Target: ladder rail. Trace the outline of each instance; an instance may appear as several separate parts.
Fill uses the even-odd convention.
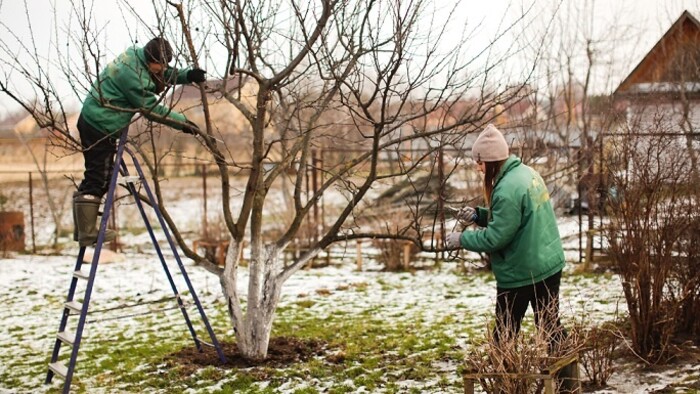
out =
[[[169,228],[161,212],[158,203],[146,181],[143,184],[145,190],[154,210],[169,244],[181,273],[199,312],[201,318],[211,339],[215,346],[219,358],[222,363],[226,363],[226,358],[220,345],[215,335],[199,299],[186,271],[181,259],[176,245],[170,233]],[[135,168],[140,179],[145,179],[145,176],[139,163],[132,151],[126,147],[126,152],[131,156]],[[197,348],[201,350],[201,345],[198,344]]]
[[[150,237],[175,296],[188,328],[198,350],[202,351],[201,341],[197,336],[173,277],[163,255],[145,211],[144,206],[134,185],[134,177],[142,181],[148,197],[165,235],[198,311],[222,363],[226,363],[226,358],[210,324],[195,290],[188,276],[166,223],[135,155],[126,147],[128,128],[125,128],[121,133],[114,161],[113,168],[91,265],[88,276],[81,269],[87,247],[80,247],[76,263],[52,353],[45,382],[50,383],[56,374],[64,378],[63,393],[69,394],[84,329],[87,319],[88,311],[99,260],[103,245],[107,226],[113,207],[118,176],[120,172],[125,175],[127,187],[135,201],[149,233]],[[79,310],[79,318],[74,335],[65,331],[73,309]],[[65,343],[72,347],[68,365],[64,366],[58,359],[61,347]],[[87,280],[82,305],[74,299],[79,280]],[[125,151],[130,155],[139,177],[130,176],[123,156]]]
[[[125,128],[122,132],[120,137],[116,155],[114,160],[112,173],[102,216],[100,226],[90,269],[90,273],[85,290],[80,316],[75,331],[75,337],[65,378],[63,393],[69,394],[71,382],[74,373],[85,324],[93,287],[97,271],[99,259],[104,242],[105,235],[113,203],[119,170],[122,161],[128,133],[128,128]],[[77,277],[72,279],[77,281]]]
[[[61,319],[59,324],[58,333],[65,331],[67,324],[68,318],[70,315],[70,310],[65,304]],[[66,303],[73,301],[73,300],[77,286],[78,278],[73,277],[71,281],[66,299]],[[59,338],[56,338],[53,349],[50,361],[50,364],[57,362],[62,342]],[[79,270],[82,266],[82,261],[84,257],[86,248],[84,247],[80,247],[78,257],[76,262],[75,271]],[[45,381],[45,385],[51,382],[55,372],[49,367]]]
[[[201,346],[198,340],[197,335],[193,327],[181,297],[171,273],[165,260],[165,258],[157,241],[152,227],[143,207],[143,203],[139,197],[134,185],[133,181],[127,181],[127,187],[134,198],[134,199],[146,227],[159,259],[164,270],[171,288],[176,298],[179,308],[182,313],[189,331],[193,339],[197,349],[201,351]],[[122,174],[129,176],[128,170],[125,164],[122,162]],[[157,203],[151,199],[151,206],[155,206]],[[132,159],[135,160],[135,159],[132,155]]]

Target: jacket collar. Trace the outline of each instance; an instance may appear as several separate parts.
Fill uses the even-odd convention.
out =
[[[505,174],[522,164],[522,160],[514,155],[510,155],[506,160],[499,172],[496,178],[495,184],[497,184]]]
[[[148,69],[148,64],[146,60],[145,55],[144,48],[142,47],[133,47],[133,50],[137,58],[138,58],[142,65]]]

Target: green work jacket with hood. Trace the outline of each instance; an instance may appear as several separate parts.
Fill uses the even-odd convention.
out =
[[[491,210],[481,207],[477,208],[477,224],[485,229],[463,232],[460,238],[461,247],[476,252],[485,252],[490,254],[492,268],[498,287],[506,289],[530,285],[541,281],[562,270],[565,264],[563,249],[548,190],[541,176],[533,169],[514,156],[510,156],[505,162],[497,176],[492,196]]]
[[[158,103],[159,97],[155,96],[156,85],[150,76],[143,48],[131,47],[121,54],[104,69],[93,84],[91,90],[84,101],[81,114],[85,121],[95,128],[106,134],[113,135],[129,125],[136,111],[141,113],[151,120],[181,130],[183,125],[175,122],[183,123],[187,120],[184,115]],[[176,70],[168,66],[164,72],[166,83],[184,84],[189,82],[187,78],[188,69]]]

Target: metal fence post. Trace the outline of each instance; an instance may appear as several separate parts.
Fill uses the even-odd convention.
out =
[[[437,151],[437,160],[439,187],[439,193],[437,201],[438,205],[438,218],[440,225],[440,236],[443,241],[446,237],[445,218],[444,208],[445,194],[445,190],[444,190],[446,182],[444,171],[444,165],[443,146],[441,141],[439,147]],[[445,253],[443,249],[440,253],[440,260],[443,261],[445,260]]]
[[[29,174],[29,183],[30,217],[30,222],[32,238],[32,252],[36,255],[36,248],[34,218],[33,194],[33,184],[32,173],[30,170]]]
[[[207,169],[205,164],[202,164],[201,167],[202,178],[203,198],[203,217],[202,221],[203,231],[203,237],[206,241],[209,239],[208,228],[207,195]]]
[[[317,167],[319,163],[319,159],[317,157],[318,153],[315,149],[311,151],[312,155],[312,181],[313,195],[315,195],[319,192],[318,175],[319,171],[318,171]],[[314,243],[318,241],[319,231],[319,212],[318,201],[319,200],[315,199],[313,207],[313,218],[314,222],[313,239]]]

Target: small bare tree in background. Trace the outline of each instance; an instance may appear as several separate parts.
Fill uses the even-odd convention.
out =
[[[608,130],[614,120],[611,99],[608,93],[615,88],[617,68],[630,57],[630,48],[634,48],[631,37],[639,36],[634,32],[635,26],[626,25],[618,19],[605,19],[597,17],[600,7],[613,7],[616,13],[629,12],[624,4],[611,5],[594,2],[566,2],[555,0],[540,3],[553,18],[542,18],[533,31],[546,41],[535,71],[536,79],[541,82],[532,88],[531,99],[535,108],[527,113],[529,117],[522,119],[523,128],[530,131],[531,138],[539,142],[540,148],[534,151],[541,157],[549,157],[548,164],[541,173],[552,189],[552,195],[565,197],[575,195],[578,201],[566,201],[559,205],[576,210],[585,226],[581,226],[582,231],[596,227],[594,219],[600,208],[600,168],[596,168],[595,154],[598,148],[596,141],[600,134]],[[584,250],[584,241],[593,246],[594,231],[590,231],[579,237],[579,249]],[[589,257],[580,268],[587,271],[591,268]],[[533,40],[525,36],[523,40],[528,43]],[[556,146],[569,148],[557,151]],[[549,162],[556,162],[553,169]],[[573,207],[567,206],[571,202],[575,202]]]
[[[45,148],[39,156],[34,150],[37,146],[32,146],[31,142],[26,139],[22,130],[17,130],[17,126],[14,131],[18,139],[30,155],[36,170],[39,175],[41,188],[46,197],[48,208],[48,212],[54,225],[54,229],[52,239],[52,247],[57,250],[59,246],[59,238],[62,232],[62,217],[67,207],[65,193],[57,196],[57,191],[52,191],[52,187],[49,177],[49,157],[57,153]],[[58,155],[66,154],[64,152],[59,152]]]

